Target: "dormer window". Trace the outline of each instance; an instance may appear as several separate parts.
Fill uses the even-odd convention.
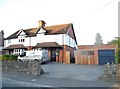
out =
[[[26,36],[26,34],[24,30],[22,28],[17,34],[17,36]]]
[[[45,29],[41,27],[41,28],[34,33],[38,34],[42,34],[46,33],[46,30]]]

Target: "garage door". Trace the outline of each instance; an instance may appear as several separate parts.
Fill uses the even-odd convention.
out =
[[[98,50],[98,56],[99,64],[102,65],[107,63],[108,62],[111,64],[113,61],[115,64],[115,50]]]

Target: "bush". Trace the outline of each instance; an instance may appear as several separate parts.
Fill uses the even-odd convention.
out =
[[[1,60],[12,60],[10,61],[14,60],[17,60],[18,55],[12,55],[4,54],[6,55],[2,55],[2,57],[0,57]]]
[[[0,60],[2,60],[2,55],[0,55]]]

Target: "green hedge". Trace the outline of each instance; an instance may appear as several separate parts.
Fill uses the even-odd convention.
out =
[[[0,55],[0,60],[2,60],[2,55]]]
[[[0,60],[17,60],[18,55],[10,55],[7,54],[0,56]]]

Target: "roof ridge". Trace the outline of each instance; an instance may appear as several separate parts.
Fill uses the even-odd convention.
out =
[[[45,26],[45,28],[48,27],[56,26],[65,25],[71,25],[73,23],[67,23],[63,24],[59,24],[47,26]],[[31,27],[33,28],[23,29],[22,30],[24,31],[34,29],[40,28],[38,27]],[[20,29],[20,30],[21,30],[22,29]],[[19,31],[19,30],[18,29],[18,31]]]
[[[73,23],[66,23],[64,24],[58,24],[49,26],[45,26],[48,27],[54,26],[65,25],[71,25]]]

